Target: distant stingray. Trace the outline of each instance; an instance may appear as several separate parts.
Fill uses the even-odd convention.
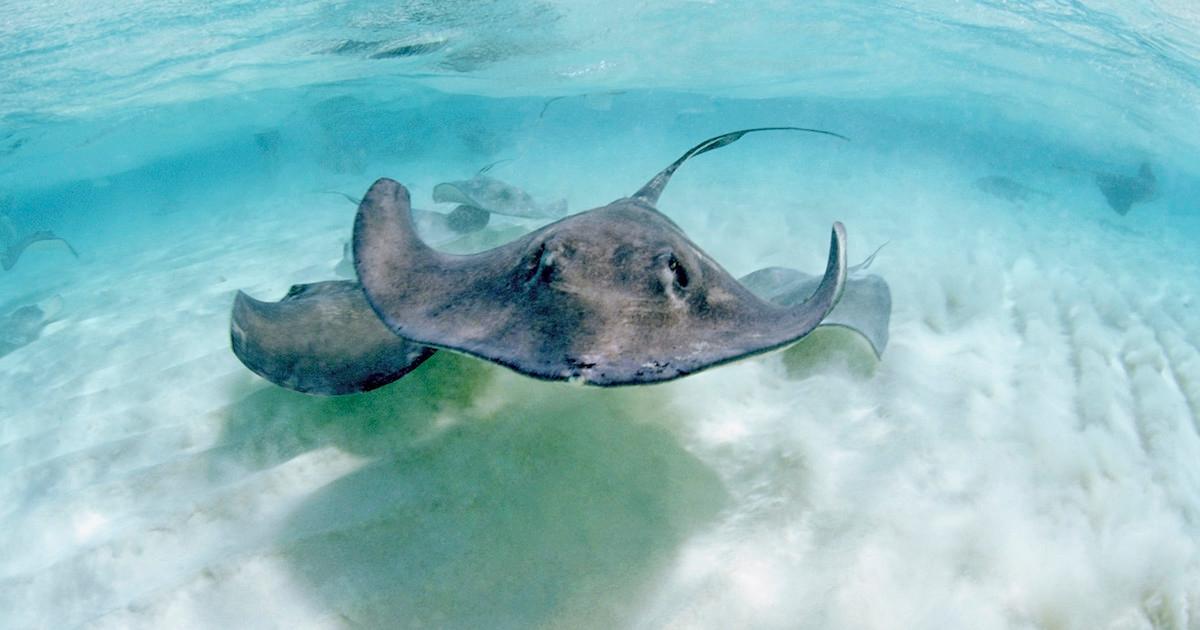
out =
[[[1095,181],[1110,207],[1118,214],[1122,216],[1127,215],[1133,204],[1154,200],[1158,195],[1157,180],[1148,162],[1142,162],[1136,176],[1102,172],[1095,173]]]
[[[1030,187],[1007,177],[993,175],[977,179],[974,183],[979,190],[1009,202],[1021,203],[1039,200],[1047,200],[1052,198],[1051,194],[1035,188]]]
[[[490,215],[485,211],[472,208],[464,208],[460,207],[449,213],[443,213],[429,210],[413,209],[414,218],[418,231],[423,237],[435,243],[448,240],[483,229],[489,223]],[[362,201],[345,193],[334,191],[320,191],[341,196],[357,206]]]
[[[65,250],[77,259],[79,253],[65,240],[48,230],[35,231],[22,237],[17,237],[17,232],[11,220],[5,215],[0,214],[0,245],[4,248],[0,255],[0,268],[7,271],[14,267],[26,250],[33,249],[46,249]]]
[[[62,309],[62,298],[56,295],[35,304],[22,306],[10,313],[0,317],[0,356],[3,356],[30,343],[38,338],[46,325],[55,319]]]
[[[795,306],[783,307],[755,296],[687,238],[680,228],[653,206],[674,172],[689,158],[728,145],[752,131],[783,129],[818,133],[846,139],[838,134],[814,129],[779,127],[735,131],[699,143],[654,177],[633,196],[563,219],[497,248],[468,256],[446,255],[427,246],[416,233],[407,189],[389,178],[376,181],[361,203],[354,228],[354,256],[357,274],[369,303],[386,325],[399,336],[419,344],[453,350],[492,361],[531,377],[608,386],[662,382],[794,343],[817,327],[836,306],[846,283],[845,232],[840,222],[833,225],[827,268],[814,293]]]
[[[471,209],[510,216],[540,219],[560,218],[567,213],[567,201],[563,199],[540,205],[526,192],[503,181],[485,175],[496,162],[481,169],[472,179],[437,184],[433,190],[433,201],[438,202],[460,203],[455,212],[467,212]]]
[[[557,218],[566,213],[566,201],[562,200],[544,205],[537,204],[528,193],[519,188],[485,175],[492,167],[509,160],[502,160],[483,166],[471,180],[442,183],[434,187],[433,198],[434,202],[447,202],[460,204],[449,213],[418,209],[412,209],[417,228],[422,238],[435,244],[484,229],[490,222],[490,214],[498,214],[528,218]],[[342,192],[334,191],[321,191],[326,193],[340,195],[357,206],[361,200]]]
[[[282,300],[273,303],[256,300],[240,291],[236,295],[231,322],[231,342],[234,353],[248,368],[273,383],[292,390],[313,394],[334,395],[368,391],[394,381],[415,368],[433,354],[433,349],[412,343],[395,335],[379,320],[365,299],[358,283],[351,281],[328,281],[293,286]]]

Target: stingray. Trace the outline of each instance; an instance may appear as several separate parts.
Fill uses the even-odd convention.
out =
[[[0,268],[7,271],[14,267],[25,251],[32,249],[49,249],[64,250],[78,259],[78,253],[69,243],[49,230],[42,230],[33,232],[17,238],[17,233],[10,219],[4,215],[0,215],[0,245],[4,248],[0,255]]]
[[[443,213],[429,210],[413,209],[414,220],[422,237],[434,243],[450,240],[460,236],[481,230],[490,223],[490,215],[487,211],[472,207],[460,206],[448,213]],[[357,206],[362,201],[348,194],[336,191],[320,191],[329,194],[338,194]]]
[[[1158,196],[1157,181],[1149,163],[1143,161],[1136,176],[1102,172],[1095,173],[1095,182],[1103,194],[1109,206],[1119,215],[1124,216],[1129,212],[1133,204],[1153,200]]]
[[[471,255],[451,255],[434,250],[421,240],[414,225],[408,190],[387,177],[374,182],[361,203],[354,225],[353,251],[357,275],[370,306],[394,334],[420,345],[460,352],[503,365],[524,375],[546,380],[565,380],[600,386],[643,384],[667,381],[792,344],[815,329],[837,305],[846,282],[846,235],[841,222],[833,225],[826,268],[814,293],[795,306],[782,306],[757,297],[689,239],[679,227],[654,206],[673,173],[689,158],[732,143],[752,131],[787,129],[844,137],[824,130],[775,127],[735,131],[705,141],[690,149],[630,197],[560,220],[496,248]]]
[[[44,327],[56,317],[62,308],[62,299],[58,295],[34,304],[21,306],[10,313],[0,317],[0,357],[31,343],[39,337]]]
[[[365,299],[358,283],[351,281],[328,281],[293,286],[282,300],[275,302],[259,301],[239,291],[235,299],[231,323],[232,352],[251,370],[271,382],[286,388],[310,394],[335,395],[369,391],[394,381],[417,367],[435,352],[432,348],[413,343],[395,335],[379,320]]]
[[[881,359],[889,339],[889,327],[892,303],[890,290],[885,280],[876,274],[862,276],[848,275],[841,299],[820,325],[846,328],[862,336],[872,348],[877,359]],[[794,269],[782,267],[768,267],[743,276],[739,281],[759,297],[783,306],[802,304],[820,285],[821,277]],[[847,272],[853,275],[855,267]],[[856,268],[864,268],[868,262]]]
[[[490,213],[486,210],[464,205],[460,205],[447,214],[428,210],[414,209],[412,211],[419,233],[424,240],[438,246],[449,245],[469,235],[474,235],[483,231],[490,224]],[[343,246],[343,255],[335,267],[335,275],[344,278],[354,278],[353,259],[349,240]],[[343,197],[357,206],[362,201],[348,194],[336,191],[320,191],[329,194],[335,194]],[[496,163],[485,167],[480,172],[484,172]]]
[[[980,178],[974,181],[975,186],[982,191],[1004,200],[1015,203],[1026,202],[1040,199],[1044,201],[1053,197],[1049,193],[1023,184],[1007,177],[994,175]]]
[[[567,213],[567,201],[563,199],[540,205],[526,192],[505,182],[485,175],[497,162],[484,167],[471,179],[437,184],[433,190],[433,201],[438,202],[458,203],[457,212],[465,212],[467,208],[482,212],[534,219],[560,218]]]
[[[389,332],[382,323],[369,327],[365,322],[376,317],[356,281],[332,281],[293,287],[280,303],[263,303],[239,292],[235,300],[231,331],[235,354],[249,369],[278,385],[310,394],[335,395],[367,391],[401,378],[434,353],[435,349],[410,342]],[[878,276],[853,277],[871,264],[874,253],[862,263],[848,269],[846,285],[839,303],[818,327],[837,326],[859,333],[870,345],[879,359],[887,345],[892,296],[885,281]],[[750,273],[738,281],[764,300],[785,306],[801,304],[818,289],[822,277],[789,268],[769,267]],[[320,330],[319,357],[314,355],[313,330]],[[341,324],[348,321],[364,323],[361,327]]]

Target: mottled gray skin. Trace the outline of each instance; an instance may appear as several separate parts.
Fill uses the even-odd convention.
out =
[[[782,307],[757,298],[686,237],[682,230],[651,205],[665,181],[603,207],[568,217],[492,250],[466,256],[443,254],[427,246],[416,233],[407,189],[387,178],[376,181],[364,198],[355,221],[353,247],[356,270],[370,304],[393,332],[413,342],[458,351],[492,361],[531,377],[608,386],[662,382],[787,345],[810,333],[837,304],[846,278],[844,227],[834,223],[827,269],[816,293],[798,307]]]
[[[819,326],[840,326],[860,334],[871,346],[877,358],[881,358],[889,339],[889,329],[892,301],[889,287],[884,279],[876,275],[865,275],[860,277],[848,276],[840,301]],[[760,297],[782,306],[789,306],[801,304],[816,292],[821,282],[821,277],[793,269],[781,267],[768,267],[751,273],[739,279],[745,287]]]
[[[1158,196],[1157,180],[1152,171],[1149,163],[1141,163],[1137,177],[1111,173],[1095,173],[1095,180],[1110,207],[1119,215],[1124,216],[1129,212],[1133,204],[1153,200]]]
[[[366,301],[358,283],[351,281],[329,281],[293,286],[282,300],[272,303],[258,301],[239,291],[235,299],[231,324],[232,350],[245,366],[276,385],[308,394],[337,395],[369,391],[395,381],[415,368],[434,353],[433,349],[410,342],[393,334],[378,318]]]
[[[567,205],[565,200],[560,200],[543,205],[536,203],[530,195],[524,191],[499,180],[479,173],[469,180],[442,183],[435,186],[432,194],[434,202],[449,202],[484,210],[490,213],[527,218],[559,218],[566,214]]]

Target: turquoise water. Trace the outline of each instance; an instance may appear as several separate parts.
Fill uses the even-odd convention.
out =
[[[0,4],[0,207],[13,238],[45,229],[66,240],[28,248],[0,284],[0,557],[0,627],[1165,628],[1200,628],[1200,318],[1194,241],[1200,232],[1200,11],[1191,2],[579,2],[185,2]],[[856,337],[821,333],[792,348],[655,386],[603,389],[537,381],[476,359],[444,351],[398,382],[369,393],[330,398],[287,392],[248,371],[230,351],[230,311],[236,290],[270,302],[294,284],[337,279],[358,198],[380,176],[405,183],[416,207],[450,211],[431,199],[437,183],[470,178],[481,168],[545,201],[564,199],[573,214],[631,194],[689,147],[728,130],[783,124],[825,129],[851,138],[763,132],[686,163],[657,206],[735,277],[772,265],[822,272],[832,222],[845,223],[851,264],[885,244],[870,270],[891,287],[890,343],[878,360]],[[1154,174],[1154,193],[1119,214],[1105,197],[1097,177],[1134,176],[1145,162]],[[547,222],[494,215],[486,235],[494,244]],[[8,314],[32,304],[44,314],[31,334]]]

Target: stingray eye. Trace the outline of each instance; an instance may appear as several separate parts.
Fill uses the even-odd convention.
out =
[[[686,270],[676,257],[672,254],[669,259],[668,263],[668,267],[674,275],[676,284],[681,288],[687,288],[689,281],[689,276]]]

